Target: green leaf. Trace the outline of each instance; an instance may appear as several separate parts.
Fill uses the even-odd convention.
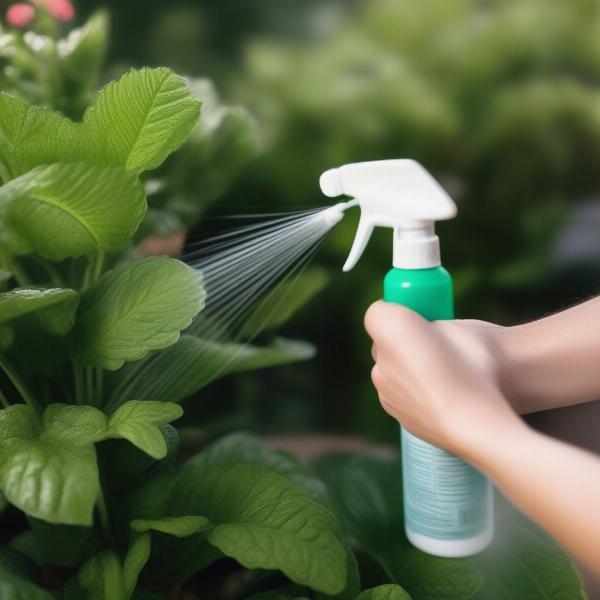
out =
[[[73,324],[75,312],[79,299],[79,294],[75,290],[58,288],[34,289],[16,288],[8,292],[0,293],[0,322],[5,322],[28,313],[36,311],[42,324],[49,333],[61,335],[65,334]]]
[[[112,82],[100,91],[91,107],[85,113],[83,126],[86,137],[90,140],[98,140],[95,149],[96,162],[123,166],[126,170],[138,172],[156,168],[172,152],[184,142],[198,118],[200,111],[200,102],[192,98],[183,79],[166,68],[151,69],[145,68],[140,70],[130,70],[116,82]]]
[[[146,205],[143,187],[134,175],[114,167],[101,167],[83,163],[59,163],[37,167],[0,188],[0,243],[15,254],[26,254],[34,252],[47,259],[58,261],[65,258],[92,254],[99,251],[114,251],[124,247],[135,231],[145,211]]]
[[[39,165],[60,162],[71,162],[83,159],[82,149],[78,144],[78,126],[59,113],[34,105],[8,95],[1,92],[0,97],[0,172],[4,173],[3,177],[5,181],[13,179]]]
[[[203,308],[205,294],[199,273],[180,261],[165,257],[152,257],[125,265],[105,274],[94,288],[82,297],[78,320],[73,335],[82,362],[115,371],[125,362],[139,359],[152,350],[163,349],[175,343],[179,337],[181,330],[188,326],[194,316]]]
[[[242,107],[226,105],[220,102],[213,84],[208,79],[190,79],[189,84],[193,97],[202,99],[202,109],[200,118],[183,147],[171,158],[158,186],[156,180],[152,182],[152,192],[149,196],[150,208],[139,231],[139,239],[152,235],[167,235],[181,229],[190,229],[201,214],[230,187],[240,170],[259,150],[257,128],[254,120]]]
[[[279,285],[261,302],[245,324],[242,331],[242,337],[251,337],[260,331],[274,329],[280,326],[288,320],[311,298],[324,288],[328,278],[324,269],[311,269],[300,274],[290,280]]]
[[[71,289],[50,288],[48,289],[34,289],[16,288],[8,292],[0,293],[0,322],[5,322],[27,313],[40,310],[59,303],[76,298],[78,295],[76,291]]]
[[[16,574],[4,566],[0,566],[0,597],[3,600],[51,600],[54,598],[50,593]]]
[[[167,517],[160,519],[136,519],[132,521],[131,528],[138,532],[144,532],[152,530],[181,538],[196,534],[209,529],[211,525],[206,517],[198,516],[180,516],[178,517]]]
[[[159,427],[183,416],[183,409],[177,404],[148,401],[129,401],[119,407],[109,420],[109,435],[126,439],[135,446],[150,456],[156,459],[163,459],[167,453],[167,444]]]
[[[518,524],[505,522],[496,534],[496,540],[488,550],[474,558],[485,576],[486,584],[478,597],[484,600],[513,600],[523,598],[540,598],[552,600],[566,598],[570,600],[586,600],[587,596],[584,590],[582,581],[568,554],[554,542]]]
[[[405,538],[403,522],[401,471],[400,460],[368,455],[359,456],[341,455],[334,460],[323,458],[316,466],[328,484],[334,505],[345,529],[370,555],[378,561],[395,582],[403,586],[411,595],[420,600],[436,600],[441,597],[450,600],[466,600],[473,597],[483,586],[483,576],[475,564],[469,559],[451,559],[434,557],[414,549]]]
[[[416,549],[412,548],[400,553],[396,557],[386,556],[385,561],[387,565],[392,565],[398,581],[416,598],[424,600],[437,600],[442,597],[451,600],[466,600],[475,596],[482,588],[484,581],[484,577],[482,573],[470,559],[460,559],[442,558],[430,555]]]
[[[127,596],[121,563],[117,555],[112,551],[106,550],[91,558],[80,570],[78,574],[78,580],[80,584],[87,592],[87,600],[127,600]]]
[[[381,585],[377,587],[366,590],[359,594],[356,598],[356,600],[411,600],[411,597],[404,589],[397,585],[388,584],[386,585]]]
[[[15,405],[0,411],[0,488],[10,502],[30,515],[50,522],[77,525],[91,525],[93,509],[99,490],[99,484],[95,450],[92,442],[98,437],[95,428],[102,413],[90,407],[79,406],[49,405],[41,420],[29,406]]]
[[[143,398],[173,402],[179,402],[216,379],[231,373],[282,365],[308,359],[314,357],[314,347],[306,342],[277,338],[270,346],[266,347],[229,343],[219,343],[201,339],[184,333],[175,345],[165,351],[149,356],[144,360],[126,367],[124,371],[116,376],[118,382],[111,395],[109,405],[112,409],[134,395]]]
[[[43,413],[41,439],[61,443],[79,446],[94,443],[106,438],[107,416],[99,410],[91,406],[80,406],[55,403],[48,406]]]
[[[146,564],[150,555],[151,545],[150,534],[145,534],[136,538],[128,551],[123,563],[123,573],[124,585],[127,598],[131,598],[135,590],[138,581],[139,575],[143,568]]]
[[[216,468],[198,468],[188,464],[183,470],[174,485],[169,502],[172,515],[203,515],[215,526],[206,533],[208,541],[226,555],[234,558],[246,568],[279,569],[294,582],[307,585],[316,590],[331,594],[339,593],[346,586],[346,553],[338,538],[338,525],[332,513],[306,496],[302,489],[278,474],[246,465],[226,469]]]
[[[310,468],[302,464],[292,455],[283,451],[266,448],[256,437],[250,434],[239,432],[224,436],[188,460],[187,465],[202,468],[212,467],[229,468],[238,465],[251,465],[264,467],[283,476],[290,481],[302,487],[310,497],[326,505],[328,501],[324,484],[317,478]]]

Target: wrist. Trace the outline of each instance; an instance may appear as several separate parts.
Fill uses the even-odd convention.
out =
[[[540,410],[547,399],[545,366],[548,356],[552,351],[548,339],[539,331],[538,322],[498,329],[495,335],[495,353],[497,365],[497,374],[499,388],[518,414],[523,414]]]
[[[521,418],[518,414],[513,411],[500,392],[490,392],[490,397],[480,398],[479,401],[481,408],[476,414],[471,414],[468,423],[457,429],[453,441],[451,451],[462,457],[482,471],[487,471],[498,456],[501,448],[509,447],[513,448],[533,432]]]

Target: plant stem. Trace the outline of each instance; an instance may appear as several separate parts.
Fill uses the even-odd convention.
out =
[[[105,464],[104,457],[101,451],[99,451],[97,461],[100,487],[99,485],[99,493],[97,503],[103,534],[107,544],[112,544],[112,534],[110,517],[107,503],[105,491],[107,487],[106,479],[107,477],[107,472],[105,468]]]
[[[93,263],[92,279],[91,284],[94,285],[99,279],[102,273],[104,265],[105,256],[105,252],[99,251],[95,256]]]
[[[23,399],[28,406],[37,412],[38,408],[36,400],[21,378],[12,366],[2,357],[0,357],[0,369],[2,369],[8,377]]]
[[[73,362],[74,381],[75,387],[75,400],[76,404],[82,404],[83,394],[83,383],[82,370],[78,362],[74,361]]]
[[[93,286],[97,282],[101,275],[104,264],[105,252],[99,251],[94,256],[93,260],[90,261],[85,271],[82,284],[82,290],[85,290]]]
[[[101,483],[98,499],[98,507],[102,529],[107,542],[110,542],[112,535],[111,536],[110,522],[107,507],[104,496],[104,492]]]
[[[88,404],[95,405],[94,390],[93,371],[93,367],[85,367],[85,389],[86,403]]]
[[[0,389],[0,403],[5,407],[3,408],[8,408],[10,405],[3,392]]]
[[[103,391],[104,377],[104,373],[103,369],[99,368],[96,371],[96,405],[101,409],[103,405]]]

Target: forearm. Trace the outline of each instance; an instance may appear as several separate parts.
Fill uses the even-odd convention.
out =
[[[600,459],[587,452],[548,437],[532,430],[520,421],[514,420],[503,424],[492,436],[476,432],[464,453],[465,457],[477,467],[488,475],[510,500],[521,510],[546,530],[572,554],[600,573]]]
[[[500,373],[500,385],[505,395],[510,398],[518,413],[532,412],[590,401],[600,398],[600,298],[596,298],[580,305],[532,323],[500,330],[497,337],[498,346],[504,365]]]

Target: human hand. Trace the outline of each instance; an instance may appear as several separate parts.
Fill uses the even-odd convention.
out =
[[[373,341],[373,357],[376,363],[372,371],[372,378],[383,408],[413,434],[434,444],[461,455],[469,455],[479,445],[482,437],[497,435],[502,428],[521,422],[500,389],[501,365],[493,331],[497,326],[482,322],[446,321],[428,322],[416,313],[400,305],[378,301],[370,307],[365,317],[365,326]]]

